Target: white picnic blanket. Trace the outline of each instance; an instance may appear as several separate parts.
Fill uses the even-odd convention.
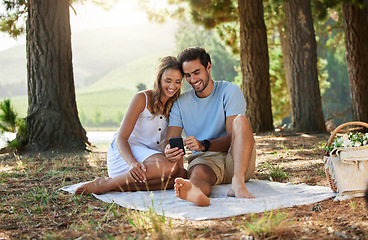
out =
[[[212,193],[210,197],[211,205],[207,207],[199,207],[190,202],[185,201],[176,197],[173,189],[162,191],[115,192],[111,192],[99,195],[93,194],[99,200],[109,203],[114,202],[123,207],[131,209],[144,210],[153,209],[157,214],[180,219],[197,220],[201,220],[221,218],[251,213],[257,213],[271,210],[315,203],[330,198],[335,197],[336,193],[332,192],[329,187],[315,186],[310,186],[306,184],[281,183],[275,182],[251,179],[246,185],[248,189],[257,199],[241,199],[225,196],[230,188],[230,184],[218,185],[213,187]],[[74,194],[75,189],[83,183],[67,186],[60,189]]]

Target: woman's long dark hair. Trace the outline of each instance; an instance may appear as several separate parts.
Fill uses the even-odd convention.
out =
[[[161,114],[168,118],[172,106],[175,101],[180,95],[181,90],[177,91],[173,97],[169,98],[164,107],[160,99],[162,93],[161,84],[161,80],[162,76],[165,71],[165,70],[170,69],[178,70],[183,74],[182,68],[178,61],[176,57],[170,56],[166,56],[168,57],[161,58],[156,70],[156,77],[153,85],[153,89],[152,100],[150,104],[152,110],[153,118]]]

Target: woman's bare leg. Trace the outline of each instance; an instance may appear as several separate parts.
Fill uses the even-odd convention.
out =
[[[186,175],[187,171],[183,168],[180,168],[177,174],[168,178],[164,179],[164,181],[163,182],[161,178],[158,182],[157,179],[148,180],[144,183],[136,183],[127,185],[123,185],[118,187],[114,189],[110,191],[127,191],[131,192],[138,191],[148,191],[161,190],[170,189],[174,188],[175,180],[177,178],[184,178],[188,175]]]
[[[179,176],[184,178],[186,175],[186,170],[179,167],[177,163],[173,163],[168,161],[166,157],[162,154],[156,154],[147,158],[144,162],[148,170],[145,173],[146,181],[142,183],[136,182],[131,176],[129,172],[127,172],[116,177],[103,179],[104,178],[97,178],[93,181],[84,184],[77,189],[75,193],[76,195],[94,193],[99,194],[104,193],[110,191],[126,191],[149,190],[156,190],[169,188],[173,188],[174,182],[172,179]]]

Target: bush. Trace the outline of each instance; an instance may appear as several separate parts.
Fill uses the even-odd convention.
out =
[[[25,142],[24,140],[26,135],[26,123],[24,119],[20,118],[18,118],[18,114],[15,112],[11,103],[10,99],[6,99],[1,102],[0,103],[0,130],[2,135],[4,132],[8,132],[17,133],[16,137],[15,139],[11,141],[7,141],[7,148],[12,149],[18,149],[23,146],[24,146]]]

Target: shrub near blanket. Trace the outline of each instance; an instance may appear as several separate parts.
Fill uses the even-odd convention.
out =
[[[349,122],[340,125],[333,131],[325,147],[325,150],[323,158],[325,165],[326,176],[329,180],[330,186],[333,191],[338,193],[337,200],[343,200],[352,197],[363,196],[368,184],[368,134],[359,133],[352,133],[346,134],[339,138],[335,136],[342,129],[348,126],[362,126],[368,128],[368,124],[363,122]]]

